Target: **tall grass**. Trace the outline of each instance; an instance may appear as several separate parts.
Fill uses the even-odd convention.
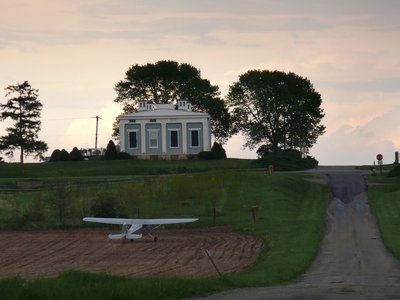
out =
[[[310,264],[317,253],[322,235],[327,198],[327,190],[322,186],[306,181],[299,175],[277,174],[272,175],[231,172],[206,172],[208,173],[174,176],[166,176],[104,187],[96,192],[90,189],[73,191],[66,223],[78,226],[83,213],[91,214],[92,204],[96,199],[96,193],[109,193],[112,197],[118,213],[124,213],[131,217],[135,217],[139,211],[140,217],[169,217],[194,216],[199,217],[200,221],[184,226],[228,226],[238,231],[255,235],[263,239],[265,245],[256,263],[244,272],[225,275],[222,280],[217,278],[195,279],[170,278],[136,279],[73,272],[64,274],[56,278],[28,282],[20,279],[10,279],[0,282],[0,289],[8,291],[11,299],[69,299],[73,298],[98,299],[176,299],[233,287],[243,287],[278,284],[292,280],[304,272]],[[58,224],[50,206],[46,207],[46,219],[35,223],[50,227]],[[251,209],[254,205],[259,207],[259,218],[255,225],[251,221]],[[22,212],[34,208],[25,203]],[[215,207],[217,214],[215,222],[213,212]],[[16,198],[7,202],[21,201]]]
[[[371,206],[377,218],[383,240],[387,248],[400,260],[400,238],[399,234],[400,222],[400,177],[395,177],[391,178],[380,176],[378,177],[370,177],[369,182],[368,195]]]

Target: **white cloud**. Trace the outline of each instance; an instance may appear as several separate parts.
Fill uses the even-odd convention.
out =
[[[378,117],[374,118],[362,125],[354,127],[347,125],[343,125],[335,131],[320,138],[316,146],[311,150],[311,154],[317,158],[321,164],[339,164],[343,165],[350,164],[354,165],[367,164],[371,164],[376,160],[375,156],[379,153],[383,154],[385,163],[392,163],[394,160],[394,152],[399,151],[400,147],[400,141],[398,138],[398,132],[400,132],[400,124],[398,117],[400,113],[400,107],[397,107],[392,110]]]

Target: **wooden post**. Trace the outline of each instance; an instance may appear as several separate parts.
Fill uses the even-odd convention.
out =
[[[251,210],[252,216],[252,221],[254,225],[257,221],[259,212],[259,207],[257,206],[252,206]]]
[[[217,208],[213,207],[213,219],[214,225],[216,222],[216,209]]]

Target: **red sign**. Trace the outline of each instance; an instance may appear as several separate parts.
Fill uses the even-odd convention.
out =
[[[379,161],[383,160],[383,155],[382,154],[378,154],[376,157],[377,160]]]

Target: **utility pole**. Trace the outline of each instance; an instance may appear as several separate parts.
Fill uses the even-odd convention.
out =
[[[96,120],[96,127],[95,142],[95,155],[97,158],[98,154],[97,150],[98,136],[98,125],[99,119],[103,119],[98,116],[95,116]]]

